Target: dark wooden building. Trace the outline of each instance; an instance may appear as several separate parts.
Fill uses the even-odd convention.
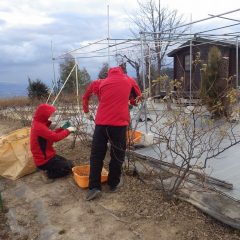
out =
[[[183,83],[183,90],[187,96],[190,90],[190,86],[193,93],[198,91],[201,86],[201,80],[200,69],[203,64],[207,64],[209,51],[214,45],[218,48],[221,53],[221,57],[227,60],[227,67],[226,71],[227,71],[226,77],[234,76],[232,83],[236,87],[236,43],[235,45],[231,43],[216,41],[211,40],[213,39],[197,38],[192,39],[192,60],[194,61],[199,58],[201,60],[201,64],[192,64],[192,80],[190,85],[190,40],[186,42],[176,49],[168,53],[168,56],[174,58],[174,79],[178,79],[178,80],[182,79]],[[240,86],[240,52],[238,54],[238,81]],[[239,47],[237,51],[239,52]]]

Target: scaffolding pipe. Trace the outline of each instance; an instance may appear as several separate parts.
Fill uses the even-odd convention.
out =
[[[236,37],[236,89],[238,89],[239,81],[238,83],[239,77],[239,65],[238,64],[239,56],[238,51],[239,53],[239,46],[238,37]]]
[[[218,34],[202,34],[199,36],[203,36],[208,37],[206,36],[213,37],[222,37],[235,36],[235,37],[238,36],[239,32],[228,32],[230,33]]]
[[[110,37],[110,33],[109,20],[109,5],[107,5],[107,19],[108,27],[107,25],[108,29],[108,65],[110,68],[110,40],[109,42]]]
[[[79,88],[78,73],[77,60],[75,57],[75,64],[76,68],[75,66],[76,81],[76,88],[77,102],[78,113],[80,113],[80,109],[79,98]]]
[[[75,58],[80,59],[84,59],[87,58],[85,59],[90,58],[104,58],[108,57],[107,53],[106,55],[100,55],[86,56],[80,56]],[[113,56],[114,58],[115,54],[113,54],[109,56]],[[63,59],[65,58],[60,58]]]
[[[133,39],[127,38],[110,38],[111,41],[134,41],[138,42],[142,39],[138,38],[131,38]],[[193,36],[197,33],[173,33],[172,36],[186,36],[193,35]],[[210,34],[213,36],[223,36],[228,34],[229,33],[226,33],[222,34]],[[149,41],[153,41],[154,43],[154,41],[158,42],[155,40],[150,39]],[[158,32],[151,32],[151,34],[156,33],[160,33]],[[166,38],[166,42],[168,42],[168,38]],[[162,39],[158,41],[163,41],[161,40],[165,38],[160,38]],[[236,32],[232,32],[235,33],[240,33],[238,32],[234,31]],[[101,44],[105,44],[103,43],[98,43]],[[208,35],[210,35],[209,33]]]
[[[109,45],[109,48],[113,47],[117,45],[123,44],[129,42],[129,40],[127,40],[124,42],[115,44]],[[108,46],[106,47],[92,51],[92,53],[100,51],[106,49],[108,49]]]
[[[59,96],[66,84],[69,78],[73,71],[76,66],[76,64],[75,64],[69,74],[64,83],[59,92],[55,98],[52,104],[53,105],[54,105]]]
[[[52,60],[53,74],[54,78],[53,81],[53,85],[49,95],[46,102],[47,104],[49,100],[54,91],[54,87],[58,85],[56,83],[55,72],[54,59],[53,55],[53,51],[52,40],[51,43],[51,50]]]
[[[230,44],[236,44],[236,36],[231,36],[231,37],[227,39],[225,38],[214,39],[204,42],[199,43],[194,45],[195,46],[199,46],[211,43],[214,43],[220,46],[227,46]],[[94,51],[95,52],[103,54],[105,55],[80,56],[76,57],[77,59],[98,58],[103,58],[108,57],[107,53],[105,52],[96,52],[101,50],[103,49],[99,49]],[[123,50],[138,46],[142,44],[140,42],[139,44],[118,49],[117,50],[119,53],[118,54],[119,56],[121,52],[121,50]],[[179,50],[190,46],[190,44],[176,48]],[[231,40],[234,39],[234,43],[229,42],[220,42],[226,40],[230,41]],[[112,47],[118,45],[120,45],[120,43],[116,43],[118,44],[110,45],[110,47]],[[88,52],[86,53],[80,53],[83,54],[90,54],[94,52]],[[116,54],[110,54],[111,58],[112,57],[116,56]],[[156,55],[158,53],[151,53],[152,56]],[[177,44],[177,43],[170,45],[171,47]],[[130,51],[136,52],[139,50],[132,50]],[[143,56],[146,57],[150,56],[147,54]],[[187,35],[193,36],[193,34],[189,34]],[[189,40],[189,37],[188,39],[185,40]],[[114,52],[116,51],[114,50],[113,50]],[[150,42],[149,40],[148,42]]]
[[[145,73],[144,60],[143,45],[143,34],[141,31],[140,35],[141,43],[141,59],[142,67],[143,81],[143,91],[145,91]]]
[[[148,55],[149,61],[149,66],[148,73],[149,87],[149,97],[151,97],[151,55],[150,46],[149,44],[148,49],[149,57]]]
[[[190,95],[190,100],[189,98],[190,102],[190,107],[192,104],[192,38],[190,35],[190,53],[189,58],[190,56],[190,61],[189,65],[190,63],[190,69],[189,78],[190,84],[189,82],[190,86],[190,93],[189,91]],[[192,34],[192,13],[190,16],[190,34]]]
[[[216,16],[212,14],[207,14],[210,16],[218,17],[219,18],[228,20],[233,21],[240,22],[240,20],[229,18],[220,16]]]
[[[239,11],[240,11],[240,7],[239,9],[237,9],[230,11],[226,12],[216,15],[208,17],[203,19],[197,20],[193,22],[189,23],[174,27],[175,28],[171,28],[164,31],[165,32],[171,31],[179,28],[187,26],[193,24],[201,22],[212,19],[213,18],[214,18],[225,15]],[[150,34],[154,34],[151,32],[143,32],[141,33]],[[159,32],[153,32],[156,34],[160,33]],[[164,32],[160,32],[161,33],[162,33]]]
[[[54,62],[53,49],[53,45],[51,40],[51,47],[52,59],[53,73],[54,81],[54,85],[56,85],[56,81],[55,68]]]
[[[60,55],[54,59],[54,60],[58,58],[64,57],[66,55],[76,51],[90,46],[101,42],[107,39],[105,38],[103,39],[102,39],[92,43],[88,43],[88,45],[83,46],[67,52],[63,54]]]
[[[146,88],[145,83],[145,67],[144,60],[143,45],[143,34],[144,33],[140,32],[141,46],[141,56],[142,70],[143,86],[143,91],[144,93]],[[147,121],[146,106],[146,98],[143,102],[144,106],[143,105],[144,109],[145,123],[145,128],[146,134],[148,134]]]
[[[239,21],[238,23],[233,24],[220,27],[212,29],[199,32],[195,33],[196,34],[206,33],[207,32],[219,30],[226,28],[232,27],[235,26],[240,25]]]
[[[191,106],[192,98],[192,38],[190,41],[190,72],[189,76],[190,80],[190,104]]]
[[[76,58],[93,58],[102,57],[106,57],[108,56],[106,52],[99,52],[102,50],[107,49],[107,47],[99,49],[90,52],[80,53],[75,53],[78,54],[84,54],[84,55],[93,53],[106,54],[104,55],[99,55],[78,57]],[[221,41],[234,39],[234,45],[237,37],[232,35],[231,38],[225,39],[227,38],[222,38],[210,40],[207,42],[196,44],[196,46],[204,45],[204,44],[216,42],[216,44],[223,46],[224,46],[224,42],[218,42]],[[117,50],[119,51],[135,47],[139,45],[141,45],[141,43],[140,43],[125,47],[118,49]],[[126,40],[125,42],[121,43],[116,43],[109,46],[111,47],[127,43]],[[185,45],[181,47],[176,48],[179,49],[184,48],[188,46],[186,45]],[[195,34],[189,34],[191,33],[185,35],[193,36]],[[173,46],[178,43],[176,43],[169,46]],[[115,54],[111,54],[110,56],[115,56]],[[217,36],[222,36],[227,34],[222,34],[224,35],[219,35]],[[153,41],[149,41],[148,39],[148,42],[155,42]],[[182,39],[181,42],[184,40],[186,39]],[[129,38],[127,41],[130,41]],[[214,36],[216,35],[212,35],[210,36]],[[189,40],[189,37],[188,39],[185,40]],[[205,35],[208,36],[210,35]],[[64,58],[63,56],[62,58]]]

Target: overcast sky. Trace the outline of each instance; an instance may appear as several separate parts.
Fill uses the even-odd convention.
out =
[[[110,36],[113,38],[122,38],[131,37],[129,16],[137,10],[137,0],[0,0],[0,82],[22,83],[26,84],[28,76],[32,79],[40,79],[49,84],[53,78],[52,62],[51,57],[51,42],[52,42],[54,57],[84,45],[107,37],[107,5],[109,5],[110,13]],[[183,14],[185,19],[189,21],[192,14],[192,21],[208,17],[208,14],[217,14],[239,8],[240,6],[239,0],[217,1],[203,0],[199,1],[187,0],[161,0],[161,6],[179,10],[179,14]],[[96,59],[92,58],[79,61],[80,67],[85,66],[94,79],[97,75],[104,59]],[[231,16],[240,19],[239,13]],[[58,71],[58,63],[55,62],[56,71]]]

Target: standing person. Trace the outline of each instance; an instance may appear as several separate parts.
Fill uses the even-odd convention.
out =
[[[66,129],[58,128],[54,131],[50,130],[49,127],[51,125],[51,121],[49,119],[56,110],[54,106],[47,104],[40,104],[36,110],[33,119],[31,128],[30,141],[30,146],[34,161],[38,169],[42,170],[42,178],[45,183],[50,182],[49,179],[53,179],[63,177],[70,173],[73,166],[71,162],[65,159],[64,157],[57,155],[55,150],[53,147],[53,143],[61,140],[67,137],[70,133],[75,131],[75,128],[70,126]]]
[[[97,97],[99,101],[99,87],[101,82],[105,80],[103,79],[98,79],[89,84],[82,98],[83,111],[88,114],[89,112],[89,100],[92,95],[98,96]],[[129,97],[129,103],[131,106],[135,106],[137,105],[136,100],[137,97],[136,92],[134,88],[132,88]],[[126,68],[126,64],[122,64],[118,66],[120,67],[127,78],[130,78],[127,74]],[[135,82],[135,80],[131,78],[132,80],[130,80]]]
[[[110,153],[111,159],[109,165],[109,171],[108,180],[109,190],[112,192],[116,191],[119,186],[120,181],[122,164],[124,162],[126,146],[126,132],[130,119],[128,107],[130,93],[133,90],[137,98],[141,98],[141,92],[136,82],[125,74],[124,73],[121,67],[114,67],[109,69],[107,78],[100,81],[98,89],[99,104],[96,115],[95,124],[96,124],[93,137],[90,160],[90,165],[89,188],[86,198],[86,200],[92,200],[101,194],[101,174],[103,163],[107,150],[107,143],[110,142],[111,146]],[[85,113],[87,113],[86,109],[83,108]]]

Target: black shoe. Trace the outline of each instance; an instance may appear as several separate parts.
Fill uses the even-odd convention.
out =
[[[89,201],[101,196],[101,190],[97,189],[98,188],[94,188],[89,190],[88,191],[86,197],[86,201]]]
[[[116,186],[109,186],[109,192],[114,193],[118,191],[123,185],[123,179],[121,176],[120,181]]]

